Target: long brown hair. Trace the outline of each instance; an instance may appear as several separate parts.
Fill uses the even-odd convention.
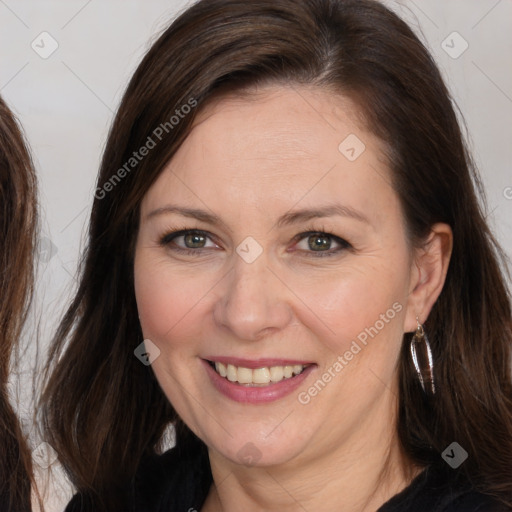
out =
[[[17,417],[11,404],[8,389],[8,381],[11,369],[11,362],[26,316],[32,294],[34,274],[34,254],[37,218],[36,187],[36,180],[32,162],[19,127],[14,117],[4,102],[0,97],[0,348],[0,503],[9,505],[7,510],[25,512],[30,509],[30,494],[32,469],[31,456]]]
[[[143,366],[132,353],[142,340],[133,287],[133,259],[141,199],[188,135],[197,112],[210,101],[213,93],[227,88],[234,94],[264,84],[314,85],[353,100],[365,119],[367,128],[385,141],[395,189],[402,204],[411,246],[420,246],[434,223],[447,222],[454,232],[454,246],[446,284],[426,323],[434,357],[438,393],[427,401],[415,376],[407,351],[410,335],[405,333],[401,360],[398,434],[404,450],[419,466],[437,463],[446,447],[456,440],[470,455],[459,471],[478,489],[512,506],[512,410],[511,355],[512,332],[510,298],[505,284],[502,254],[488,227],[476,192],[481,183],[467,152],[448,91],[430,54],[404,21],[376,1],[365,0],[201,0],[182,13],[152,46],[129,83],[108,138],[97,185],[78,291],[59,328],[50,356],[56,362],[46,388],[44,412],[48,435],[76,487],[82,492],[108,500],[131,480],[142,458],[158,449],[165,427],[173,422],[178,428],[178,444],[186,442],[187,432],[160,389],[150,368]],[[149,143],[149,138],[156,143],[144,158],[134,160],[133,153]],[[186,104],[198,106],[177,117]]]

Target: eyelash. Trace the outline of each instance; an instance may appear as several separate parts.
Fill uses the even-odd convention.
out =
[[[345,250],[349,250],[353,248],[351,244],[345,240],[323,229],[318,230],[312,227],[305,231],[295,236],[291,241],[295,244],[314,235],[318,235],[324,237],[328,237],[341,246],[337,249],[324,251],[304,251],[309,257],[317,258],[326,257],[331,257],[336,255]],[[168,231],[167,233],[160,237],[159,244],[164,247],[168,247],[177,238],[190,234],[194,234],[203,236],[213,242],[216,243],[211,234],[206,231],[190,228],[185,228],[181,229]],[[181,247],[174,245],[171,250],[185,255],[198,256],[205,248],[194,249]]]

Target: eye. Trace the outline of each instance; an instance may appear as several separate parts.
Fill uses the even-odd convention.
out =
[[[193,232],[178,237],[183,240],[184,245],[188,248],[202,248],[206,245],[207,237],[202,234]]]
[[[174,231],[163,236],[160,241],[160,244],[164,246],[168,246],[171,250],[179,252],[185,252],[189,254],[196,253],[200,253],[202,249],[217,248],[219,246],[212,241],[208,233],[200,230],[188,229],[190,230],[184,230]]]
[[[341,238],[326,232],[310,232],[306,233],[302,233],[295,238],[300,241],[294,246],[300,250],[309,253],[308,256],[319,257],[333,255],[352,247],[349,243]]]

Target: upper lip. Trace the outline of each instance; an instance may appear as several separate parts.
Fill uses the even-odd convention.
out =
[[[214,363],[219,362],[226,365],[230,364],[235,366],[253,369],[276,366],[288,366],[301,365],[305,366],[315,364],[309,361],[293,359],[266,358],[254,359],[249,359],[225,356],[209,356],[204,358],[206,360]]]

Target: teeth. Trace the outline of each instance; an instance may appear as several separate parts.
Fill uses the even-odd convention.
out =
[[[226,365],[219,362],[215,362],[215,369],[220,376],[225,377],[230,381],[246,385],[265,385],[274,382],[279,382],[284,379],[292,377],[294,375],[299,375],[304,369],[305,365],[294,365],[265,367],[256,369],[251,369],[243,367],[238,367],[230,364]]]
[[[240,384],[248,384],[252,383],[253,377],[253,372],[251,369],[240,367],[237,368],[237,373],[238,377],[237,379]]]
[[[227,378],[232,382],[238,381],[237,380],[237,370],[235,366],[231,365],[228,364],[227,369]]]
[[[215,367],[217,371],[222,377],[226,377],[227,375],[227,370],[226,366],[222,363],[215,363]]]
[[[254,383],[263,384],[267,384],[271,381],[269,368],[259,368],[261,369],[256,369],[252,371],[252,380]]]
[[[272,382],[278,382],[282,380],[284,376],[284,372],[283,367],[280,366],[270,367],[270,378]]]

